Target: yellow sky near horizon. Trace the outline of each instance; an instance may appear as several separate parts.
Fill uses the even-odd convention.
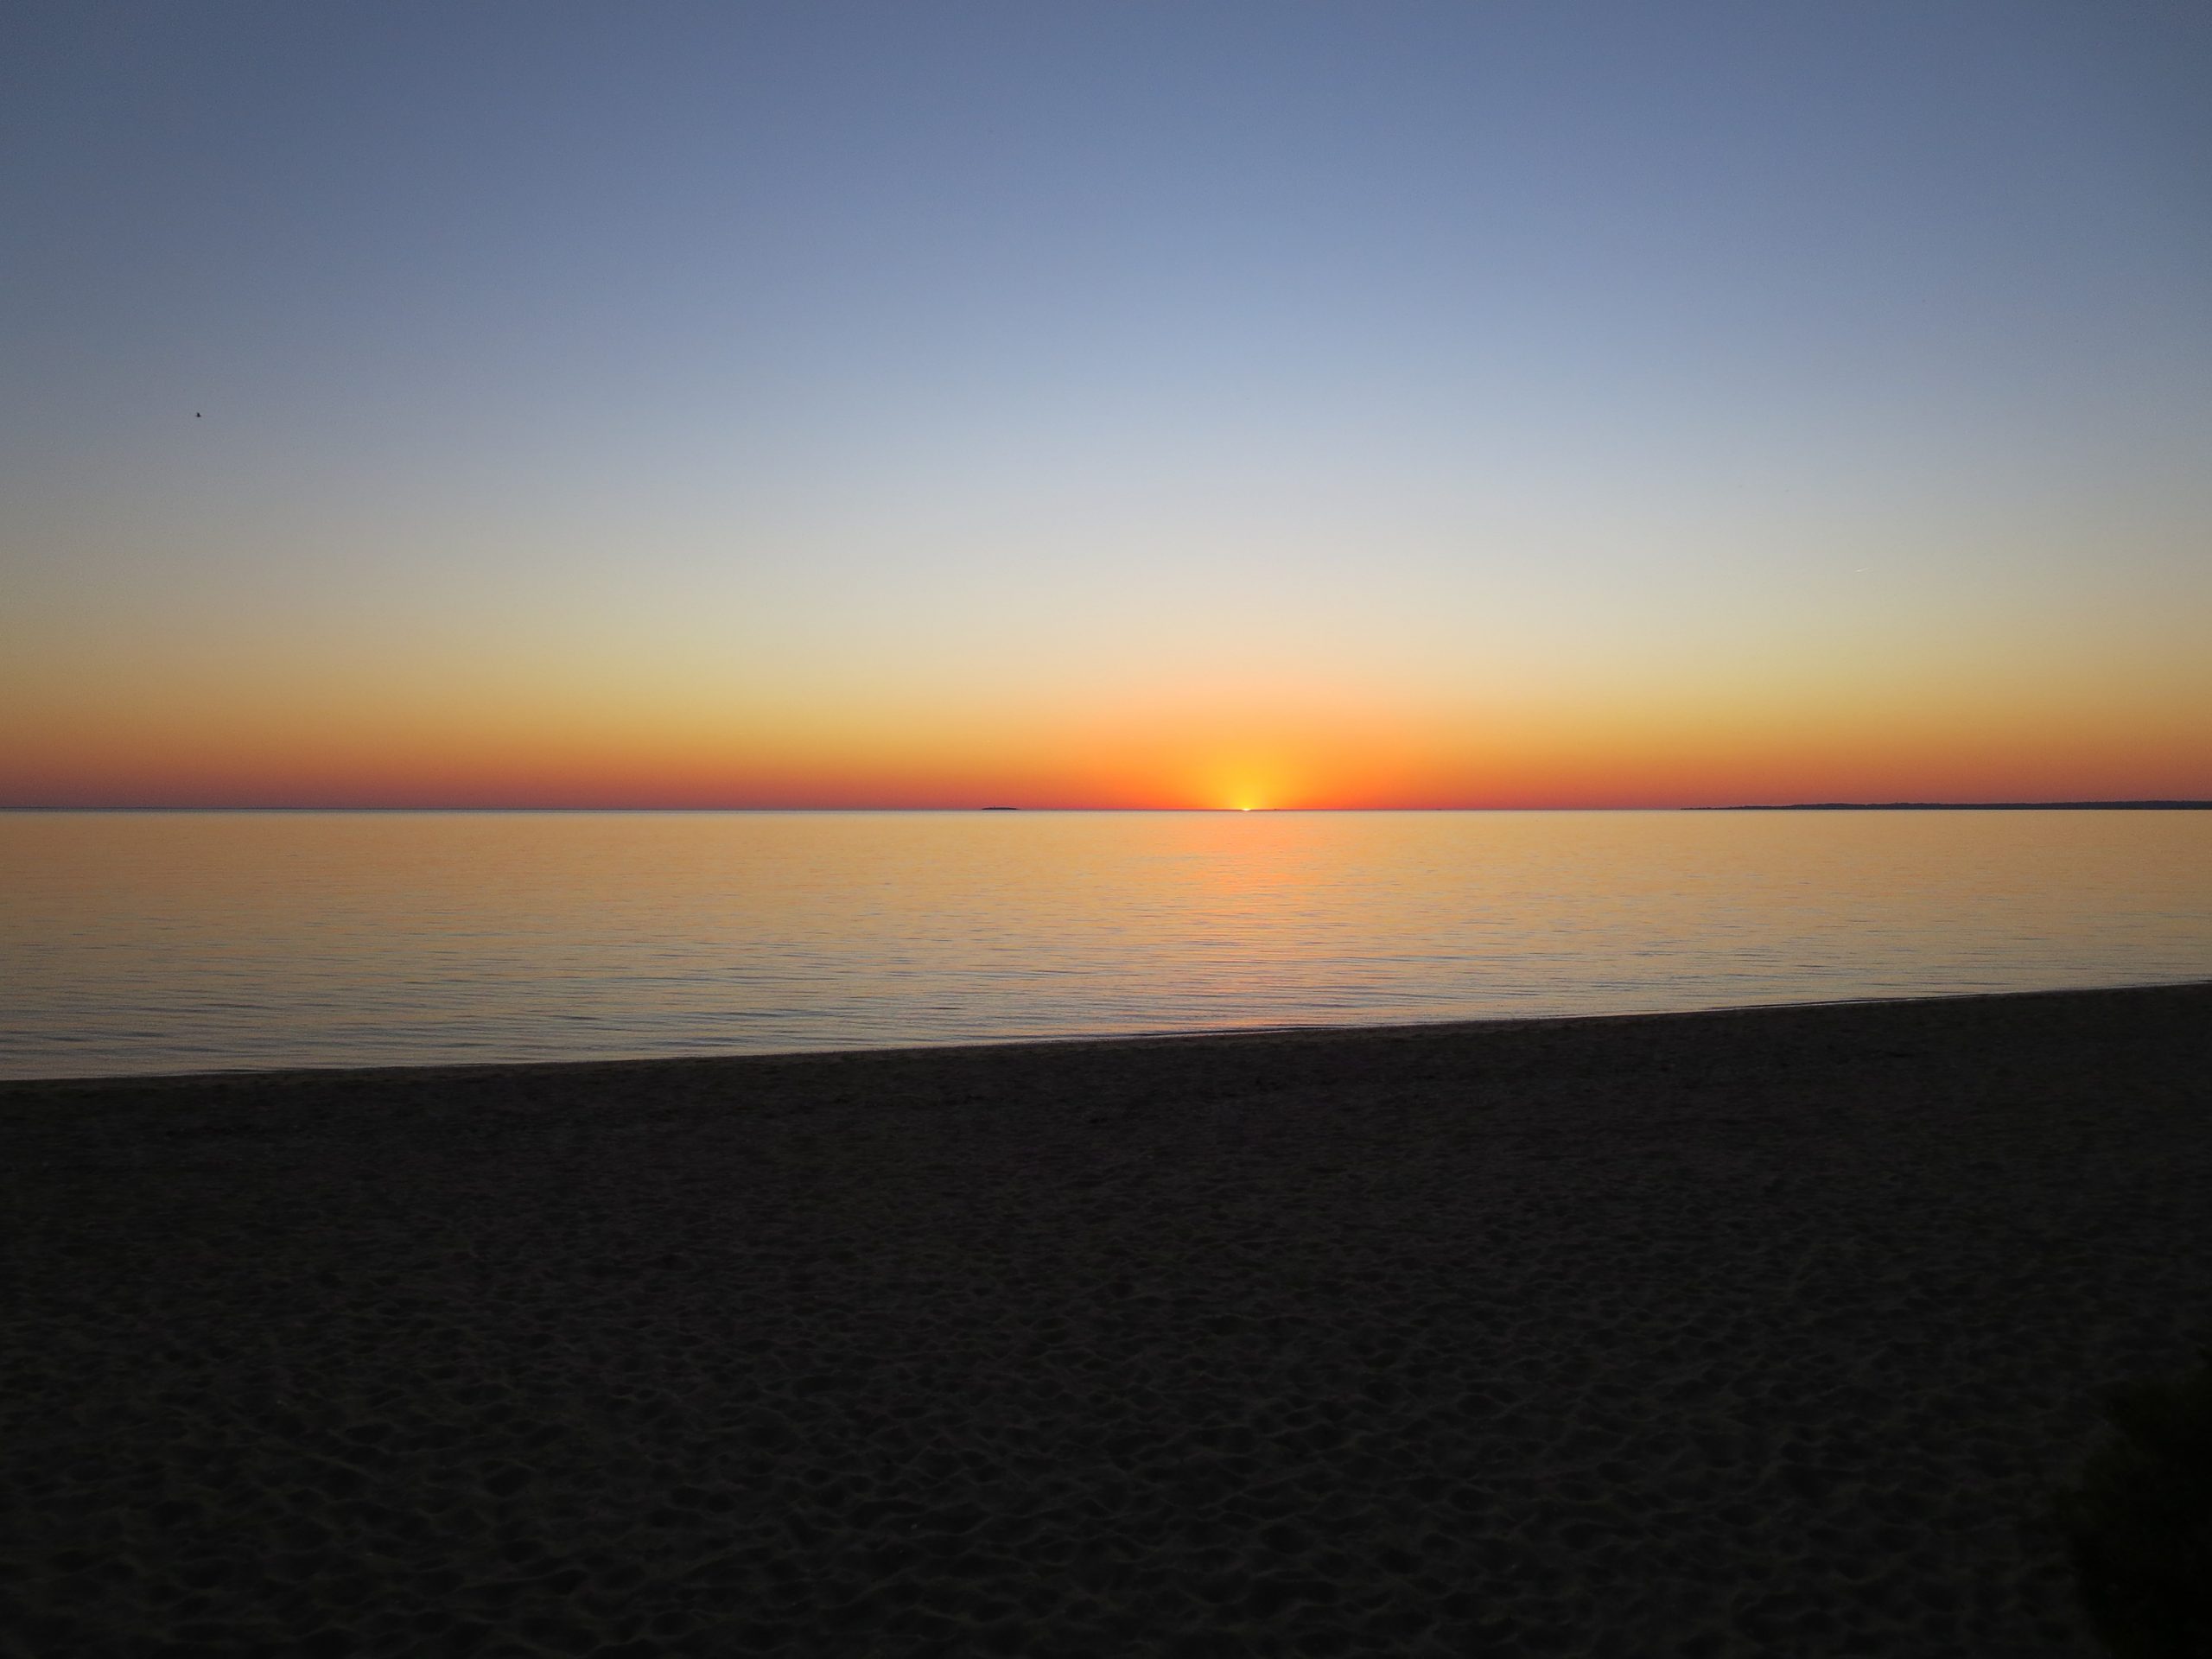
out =
[[[862,4],[856,24],[808,6],[504,18],[264,8],[42,16],[10,62],[0,219],[14,232],[0,327],[0,805],[1640,806],[1811,799],[2212,798],[2212,33],[2185,15],[1973,4],[1927,10],[1065,6],[1007,18]]]

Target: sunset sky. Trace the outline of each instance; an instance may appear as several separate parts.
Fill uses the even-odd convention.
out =
[[[2197,4],[72,4],[12,9],[0,61],[0,804],[1575,806],[1807,799],[2212,796],[2212,10]]]

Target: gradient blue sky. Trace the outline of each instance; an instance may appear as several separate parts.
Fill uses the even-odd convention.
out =
[[[420,800],[1163,804],[1598,804],[1816,795],[2212,794],[2212,8],[2114,5],[144,5],[16,10],[0,72],[0,801]]]

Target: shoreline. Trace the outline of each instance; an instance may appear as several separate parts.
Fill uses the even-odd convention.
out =
[[[1994,1652],[2088,1657],[2050,1503],[2095,1438],[2106,1389],[2193,1363],[2212,1314],[2212,983],[1453,1023],[708,1058],[0,1083],[0,1259],[14,1316],[0,1330],[0,1567],[26,1650],[363,1653],[1084,1652],[1309,1654]]]
[[[1874,1007],[2124,995],[2135,992],[2212,988],[2212,978],[2189,977],[2090,986],[1824,998],[1612,1012],[1513,1014],[1427,1020],[1237,1026],[1179,1030],[1020,1035],[933,1043],[692,1053],[617,1054],[546,1058],[247,1066],[177,1071],[68,1073],[0,1078],[0,1110],[10,1092],[252,1082],[309,1084],[325,1081],[420,1080],[530,1074],[576,1069],[714,1066],[892,1056],[920,1057],[1176,1044],[1231,1043],[1294,1039],[1321,1040],[1460,1034],[1532,1026],[1590,1026],[1611,1022],[1672,1020],[1799,1010]]]

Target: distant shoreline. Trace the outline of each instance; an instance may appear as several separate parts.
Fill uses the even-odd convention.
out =
[[[1879,803],[1834,802],[1783,804],[1750,804],[1713,807],[1691,807],[1681,810],[1694,811],[1961,811],[2107,810],[2212,810],[2212,800],[2186,799],[2149,800],[1949,803],[1910,801]]]

